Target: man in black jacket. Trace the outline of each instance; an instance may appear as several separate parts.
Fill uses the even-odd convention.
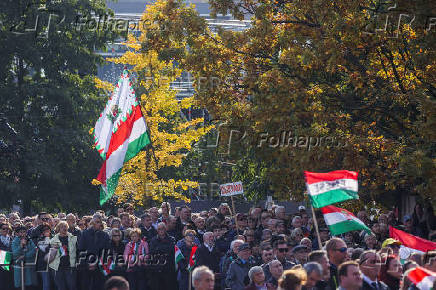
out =
[[[141,230],[141,236],[146,238],[147,243],[148,242],[152,240],[157,234],[157,233],[156,229],[152,226],[152,220],[151,216],[147,213],[146,213],[141,216],[141,223],[139,227]]]
[[[387,290],[390,288],[386,284],[378,280],[377,278],[380,272],[381,266],[381,258],[379,254],[374,250],[367,250],[362,253],[359,259],[360,269],[363,275],[363,281],[362,290]]]
[[[197,261],[197,265],[200,266],[204,265],[214,272],[215,276],[215,284],[217,288],[220,284],[223,277],[220,272],[219,261],[220,263],[221,253],[214,247],[214,236],[212,232],[205,232],[203,236],[203,243],[197,250],[196,255]]]
[[[99,214],[94,214],[94,215],[90,223],[91,227],[83,231],[78,242],[78,252],[80,271],[80,278],[81,290],[89,289],[90,290],[98,290],[103,289],[104,279],[103,275],[98,268],[98,261],[103,252],[110,249],[110,239],[107,233],[103,231],[102,218]]]
[[[153,279],[149,279],[151,290],[172,290],[177,289],[174,258],[175,252],[175,242],[174,238],[168,235],[166,231],[166,225],[162,222],[157,225],[157,235],[151,240],[149,245],[151,258],[150,275]]]

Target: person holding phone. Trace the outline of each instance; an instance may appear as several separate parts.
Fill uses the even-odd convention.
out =
[[[14,269],[14,285],[16,288],[20,288],[22,283],[21,276],[21,262],[24,258],[24,282],[25,286],[37,286],[37,277],[35,269],[35,260],[36,248],[34,242],[28,238],[27,233],[27,229],[21,225],[16,228],[16,235],[12,243],[12,257],[15,262]]]

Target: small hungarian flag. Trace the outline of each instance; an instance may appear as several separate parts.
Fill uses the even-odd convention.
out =
[[[11,264],[12,258],[12,253],[7,251],[1,250],[0,251],[0,264],[4,265],[1,267],[9,272],[9,265]]]
[[[184,260],[184,257],[180,250],[176,245],[175,248],[175,268],[177,272],[178,268],[178,262],[182,260],[183,258]]]
[[[316,173],[305,171],[306,186],[314,208],[320,208],[332,204],[352,199],[358,199],[357,190],[358,192],[358,173],[356,172],[344,170],[339,170],[326,173]]]
[[[390,237],[401,242],[402,244],[400,248],[400,258],[404,260],[409,258],[410,254],[414,252],[418,252],[422,254],[427,251],[436,250],[436,243],[410,234],[392,227],[391,225],[389,228],[389,233]]]
[[[116,266],[115,262],[111,259],[108,259],[107,264],[104,264],[103,257],[101,257],[99,261],[99,267],[104,276],[106,276],[110,274],[115,268]]]
[[[321,210],[324,216],[325,221],[329,228],[332,235],[337,235],[356,230],[364,230],[369,233],[372,231],[360,220],[356,217],[350,212],[344,209],[333,206],[328,206],[321,208]]]
[[[150,137],[148,133],[146,123],[141,111],[141,107],[136,97],[130,78],[128,71],[124,70],[114,90],[98,120],[93,131],[94,137],[94,145],[104,161],[97,178],[92,183],[96,185],[101,185],[100,196],[100,206],[112,197],[117,187],[122,168],[125,163],[135,156],[146,146],[150,143]]]
[[[408,276],[409,280],[413,282],[416,286],[419,289],[424,290],[428,290],[433,289],[434,284],[436,280],[436,273],[419,266],[409,272]]]
[[[188,271],[191,271],[194,267],[196,264],[196,257],[195,255],[198,248],[197,246],[193,246],[191,250],[189,262],[188,267]]]
[[[69,255],[68,254],[68,249],[66,245],[62,245],[59,249],[59,253],[61,257]]]

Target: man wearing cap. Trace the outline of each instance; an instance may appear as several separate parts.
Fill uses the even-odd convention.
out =
[[[307,247],[303,245],[296,245],[292,250],[293,255],[295,259],[295,264],[300,265],[304,265],[307,261],[307,259],[309,251]]]
[[[249,283],[248,277],[248,273],[251,267],[255,266],[251,258],[251,251],[250,247],[248,243],[244,243],[239,246],[238,251],[238,258],[232,262],[226,275],[226,286],[233,290],[243,290]]]

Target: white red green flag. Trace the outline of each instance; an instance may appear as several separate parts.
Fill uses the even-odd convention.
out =
[[[147,126],[133,88],[128,71],[124,70],[114,90],[98,120],[95,126],[94,133],[94,144],[100,155],[104,160],[98,176],[94,184],[101,184],[100,201],[101,205],[111,198],[117,187],[123,164],[135,156],[146,146],[150,143],[150,136],[148,135]]]
[[[418,237],[397,229],[390,226],[389,229],[389,233],[390,237],[401,242],[402,244],[400,247],[400,258],[404,260],[408,258],[414,252],[418,252],[422,254],[428,251],[436,250],[436,242],[434,242]]]
[[[178,262],[182,260],[183,258],[184,260],[184,257],[180,250],[176,245],[175,248],[175,268],[177,272],[178,268]]]
[[[9,266],[12,260],[12,253],[7,251],[1,250],[0,251],[0,264],[4,265],[1,267],[9,272]]]
[[[436,273],[422,267],[419,266],[409,272],[408,276],[409,280],[413,282],[415,284],[417,288],[423,290],[427,290],[434,289],[433,287],[436,280]]]
[[[116,266],[115,262],[111,259],[108,259],[106,264],[104,263],[103,258],[104,257],[100,257],[99,263],[99,267],[104,276],[106,276],[110,274],[115,268]]]
[[[61,257],[69,255],[68,254],[68,249],[66,245],[62,245],[59,249],[59,253]]]
[[[198,246],[192,246],[192,247],[189,260],[188,267],[188,271],[190,271],[195,267],[196,263],[196,252],[198,248]]]
[[[372,231],[360,220],[356,217],[350,212],[344,209],[333,206],[332,205],[321,208],[321,210],[324,216],[325,221],[332,235],[339,235],[351,231],[359,230],[364,230],[369,233]]]
[[[357,190],[358,192],[358,173],[353,171],[341,170],[324,173],[317,173],[304,171],[307,189],[314,208],[320,208],[332,204],[352,199],[358,199]]]

